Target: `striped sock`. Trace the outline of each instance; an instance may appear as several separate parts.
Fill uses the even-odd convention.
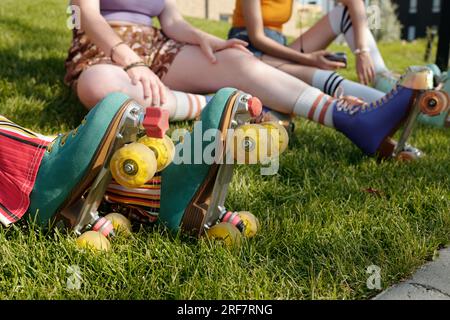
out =
[[[194,94],[177,91],[172,91],[176,99],[176,106],[174,115],[169,119],[172,121],[179,121],[196,119],[200,116],[201,112],[206,105],[211,99],[211,96],[198,95]]]
[[[340,86],[343,91],[342,94],[344,95],[348,95],[357,97],[369,103],[375,101],[386,95],[380,91],[367,86],[362,85],[353,81],[347,80],[337,73],[335,72],[323,70],[316,70],[313,76],[312,85],[316,88],[321,90],[325,93],[331,96],[335,96],[336,91]]]
[[[105,193],[104,198],[105,201],[104,206],[109,207],[107,211],[112,212],[117,212],[123,214],[132,220],[141,223],[152,223],[156,221],[159,215],[161,192],[161,174],[158,173],[144,185],[137,188],[130,188],[122,186],[113,180],[109,185]]]
[[[294,107],[294,114],[299,116],[321,124],[326,126],[334,128],[333,120],[332,116],[334,103],[337,101],[330,96],[325,94],[318,89],[311,87],[309,87],[301,93]]]

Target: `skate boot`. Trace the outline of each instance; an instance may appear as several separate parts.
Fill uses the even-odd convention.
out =
[[[429,69],[432,73],[433,84],[433,88],[439,91],[444,91],[447,95],[450,94],[450,81],[448,78],[448,72],[442,72],[437,65],[433,64],[429,64],[424,67]],[[396,75],[388,71],[381,73],[377,74],[374,87],[379,90],[386,93],[392,90],[400,79],[400,75]],[[421,123],[437,127],[446,127],[450,126],[449,111],[450,113],[450,106],[445,108],[440,115],[431,117],[425,114],[421,113],[419,116],[418,121]],[[422,67],[411,67],[414,68],[424,68]]]
[[[161,155],[147,144],[136,142],[140,133],[144,132],[151,137],[163,138],[168,126],[168,112],[159,108],[143,108],[125,95],[117,93],[109,95],[91,110],[79,126],[70,132],[59,136],[48,145],[39,168],[34,186],[30,196],[31,201],[28,210],[30,217],[44,225],[51,224],[59,227],[72,229],[80,238],[76,241],[82,246],[91,246],[105,251],[110,247],[106,236],[114,236],[114,225],[127,225],[122,216],[112,215],[109,219],[99,216],[98,209],[106,189],[113,176],[120,184],[130,187],[138,187],[152,178],[161,166],[167,166],[170,159],[161,159]]]
[[[396,85],[400,78],[400,75],[392,72],[390,71],[384,71],[376,74],[374,82],[374,88],[385,93],[387,93],[391,91]]]
[[[251,159],[264,163],[268,159],[278,155],[280,151],[278,129],[271,129],[258,124],[250,123],[261,114],[262,107],[259,100],[235,89],[227,88],[219,91],[203,110],[201,116],[201,126],[194,125],[194,131],[185,135],[183,140],[176,147],[183,151],[177,154],[173,162],[162,173],[161,205],[159,217],[159,222],[176,231],[180,229],[193,235],[199,236],[205,233],[210,237],[222,239],[229,245],[239,243],[241,234],[248,237],[254,236],[258,228],[258,221],[250,212],[230,212],[223,208],[232,176],[235,163],[251,163]],[[214,143],[215,148],[213,161],[208,160],[200,155],[201,159],[197,159],[198,151],[205,153],[207,149],[211,150],[211,139],[202,140],[196,137],[202,137],[213,129],[216,133]],[[260,154],[264,148],[265,155]]]
[[[427,67],[414,67],[409,69],[393,90],[380,100],[366,105],[353,105],[340,101],[334,106],[333,120],[335,128],[343,133],[365,153],[372,156],[377,155],[381,158],[394,158],[401,159],[405,156],[404,151],[408,139],[420,112],[434,117],[444,110],[448,103],[446,95],[441,92],[433,90],[432,73]],[[391,138],[404,123],[404,129],[398,143],[393,143]]]

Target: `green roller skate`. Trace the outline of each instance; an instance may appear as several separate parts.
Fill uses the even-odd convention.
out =
[[[198,132],[194,125],[194,131],[185,135],[183,140],[178,144],[176,148],[187,146],[178,160],[176,156],[174,161],[162,173],[161,202],[159,221],[173,231],[181,230],[194,235],[199,236],[205,233],[210,237],[222,239],[229,245],[239,243],[241,234],[250,237],[257,233],[258,223],[256,218],[248,212],[229,212],[224,208],[224,204],[232,177],[234,165],[239,158],[239,154],[243,154],[245,159],[253,158],[262,163],[280,153],[280,130],[285,130],[264,125],[252,123],[261,114],[262,108],[259,100],[235,89],[227,88],[219,91],[203,110],[201,116],[201,126]],[[196,159],[196,144],[201,152],[207,150],[211,140],[205,141],[193,140],[212,130],[218,130],[214,142],[216,149],[214,161],[210,162],[205,159]],[[261,157],[261,150],[265,150],[265,155]],[[183,154],[191,152],[190,155]]]
[[[149,136],[160,139],[168,128],[168,112],[159,108],[149,108],[145,109],[123,94],[117,93],[109,95],[93,108],[77,128],[53,140],[48,146],[39,168],[36,181],[30,196],[29,217],[42,225],[49,225],[73,230],[79,237],[77,242],[80,246],[103,250],[108,250],[110,246],[107,236],[114,236],[114,226],[126,225],[127,221],[122,217],[115,215],[106,218],[99,215],[98,210],[106,189],[113,176],[120,184],[132,187],[141,185],[153,177],[157,171],[159,158],[152,149],[141,143],[136,142],[139,134],[144,132]]]

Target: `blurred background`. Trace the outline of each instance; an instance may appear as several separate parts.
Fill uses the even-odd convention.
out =
[[[380,22],[377,26],[383,27],[374,30],[378,40],[393,41],[401,39],[409,41],[426,36],[428,27],[437,28],[439,24],[441,5],[442,0],[364,0],[367,6],[377,6],[379,10],[369,10],[369,14],[379,14]],[[284,26],[284,33],[290,36],[297,36],[319,19],[336,5],[336,0],[296,0],[291,20]],[[230,22],[236,0],[177,0],[178,6],[184,15],[199,18]]]

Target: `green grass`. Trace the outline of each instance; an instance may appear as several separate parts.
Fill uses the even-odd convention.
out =
[[[261,231],[256,238],[245,242],[240,249],[230,251],[205,239],[193,240],[181,235],[172,235],[163,230],[143,230],[128,239],[114,239],[112,253],[95,254],[78,251],[73,236],[20,225],[0,229],[0,299],[159,299],[163,298],[234,299],[365,299],[377,293],[366,288],[366,268],[373,264],[381,266],[382,284],[384,288],[408,276],[419,266],[433,256],[435,250],[448,242],[450,234],[450,192],[449,131],[419,127],[411,140],[429,156],[420,162],[407,165],[391,162],[379,163],[365,156],[340,134],[300,119],[289,150],[282,156],[280,173],[270,177],[259,176],[258,166],[238,167],[226,205],[233,210],[250,210],[259,217],[262,225]],[[47,134],[63,132],[77,125],[86,112],[67,87],[63,86],[64,61],[70,41],[70,33],[65,27],[65,2],[57,0],[24,1],[2,0],[0,6],[0,113],[23,125]],[[408,65],[422,63],[424,41],[413,44],[382,44],[381,49],[390,67],[400,72]],[[65,284],[69,275],[67,268],[73,265],[80,267],[82,281],[80,290],[69,290]],[[189,19],[195,25],[221,36],[226,34],[228,24]],[[384,196],[378,197],[362,191],[367,188],[382,190]],[[354,78],[354,73],[346,70],[345,74]],[[334,46],[333,51],[347,48]]]

